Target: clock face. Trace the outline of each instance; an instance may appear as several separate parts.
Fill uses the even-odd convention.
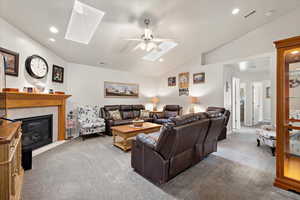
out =
[[[32,56],[27,58],[25,63],[27,71],[32,77],[39,79],[44,78],[48,73],[48,65],[45,59],[39,56],[35,55]]]

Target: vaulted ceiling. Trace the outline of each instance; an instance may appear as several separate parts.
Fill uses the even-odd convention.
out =
[[[300,6],[300,0],[210,0],[116,0],[81,0],[81,1],[106,13],[90,43],[86,45],[64,39],[74,2],[73,0],[0,0],[0,16],[44,45],[66,60],[71,62],[139,73],[146,75],[158,76],[183,64],[191,59],[231,41],[264,24],[270,22]],[[151,18],[154,35],[163,38],[171,38],[178,42],[178,46],[163,56],[165,62],[157,62],[145,61],[141,59],[146,53],[142,51],[131,51],[138,44],[133,41],[125,41],[124,38],[139,37],[143,32],[143,22],[145,18]],[[59,32],[56,36],[49,32],[50,25],[59,28]],[[258,12],[245,20],[244,15],[254,9]],[[232,9],[239,7],[241,12],[234,17],[231,13]],[[265,16],[270,10],[274,11],[271,16]],[[57,42],[50,42],[48,38],[55,38]]]

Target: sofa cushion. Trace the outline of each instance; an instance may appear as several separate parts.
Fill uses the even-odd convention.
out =
[[[133,119],[134,118],[134,114],[133,111],[123,111],[122,113],[122,117],[124,120],[129,119]]]
[[[138,110],[133,110],[133,118],[139,118],[140,116],[140,111]]]
[[[150,111],[145,110],[141,110],[140,113],[140,118],[143,118],[141,119],[146,118],[150,118]]]
[[[193,114],[186,114],[186,115],[174,117],[170,118],[171,121],[177,126],[179,126],[190,123],[199,119],[197,115]]]
[[[104,106],[104,109],[106,112],[115,110],[119,110],[120,108],[120,106],[116,105],[107,105],[109,106]]]
[[[132,105],[132,110],[139,110],[137,111],[144,110],[145,109],[144,105]]]
[[[113,121],[112,125],[115,126],[122,125],[131,124],[132,122],[132,120],[115,120],[117,121]]]
[[[178,105],[166,105],[164,108],[165,111],[177,111],[177,113],[180,109],[180,106]]]
[[[127,111],[132,110],[132,105],[120,105],[120,111]]]
[[[208,107],[206,111],[217,111],[223,113],[227,110],[226,109],[222,107]]]
[[[109,113],[110,118],[114,120],[121,120],[122,118],[120,113],[119,110],[115,110],[113,111],[108,111]]]
[[[221,112],[217,111],[207,111],[206,113],[209,119],[210,118],[217,118],[222,116],[223,114]]]
[[[164,114],[165,118],[176,117],[178,114],[178,112],[176,111],[165,111]]]
[[[155,118],[154,123],[161,124],[165,124],[173,122],[169,119],[166,119],[162,118],[160,119],[156,119]]]

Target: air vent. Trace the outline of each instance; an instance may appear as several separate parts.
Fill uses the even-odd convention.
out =
[[[256,12],[255,8],[254,10],[250,11],[249,13],[244,16],[245,19],[246,17],[246,19],[255,14]]]

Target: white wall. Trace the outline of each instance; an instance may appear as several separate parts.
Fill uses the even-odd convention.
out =
[[[67,87],[67,81],[64,82],[64,84],[52,82],[52,66],[53,64],[65,67],[65,74],[68,74],[67,62],[62,59],[46,48],[39,43],[33,40],[28,36],[8,23],[4,19],[0,18],[0,47],[19,53],[19,77],[11,76],[6,76],[6,87],[13,88],[18,88],[22,91],[23,87],[36,87],[39,85],[43,85],[47,89],[51,88],[52,89],[60,91],[66,91]],[[25,62],[26,58],[34,54],[37,54],[46,59],[49,67],[49,72],[47,77],[40,80],[30,77],[26,71],[25,66]]]
[[[69,105],[72,107],[79,105],[89,104],[94,105],[101,105],[124,104],[149,104],[151,98],[157,95],[158,78],[148,77],[137,74],[126,72],[107,69],[103,68],[84,65],[79,64],[69,63],[69,72],[67,77],[68,81],[68,90],[72,97],[68,100],[70,100]],[[140,98],[104,98],[104,81],[118,82],[131,83],[135,83],[139,84]],[[149,110],[153,108],[149,105],[147,105]]]
[[[298,36],[300,33],[299,19],[300,17],[300,8],[298,8],[290,13],[281,17],[276,20],[257,29],[252,31],[238,39],[231,42],[223,46],[205,54],[204,59],[206,64],[221,62],[238,58],[243,58],[256,55],[263,54],[267,52],[275,52],[275,48],[273,44],[274,41],[284,39],[289,37]]]
[[[185,96],[179,96],[178,81],[178,74],[182,72],[189,72],[190,77],[189,84],[189,96],[199,97],[200,103],[195,107],[195,111],[203,111],[209,106],[224,106],[223,85],[223,66],[217,64],[213,65],[209,65],[201,66],[201,58],[197,58],[189,62],[162,76],[161,75],[161,79],[158,94],[161,100],[160,104],[159,109],[162,109],[162,106],[166,104],[178,104],[183,106],[183,112],[188,113],[190,109],[189,97]],[[205,83],[199,84],[193,84],[193,73],[205,72],[206,79]],[[177,82],[176,87],[168,87],[168,77],[172,76],[176,76],[176,80]]]

